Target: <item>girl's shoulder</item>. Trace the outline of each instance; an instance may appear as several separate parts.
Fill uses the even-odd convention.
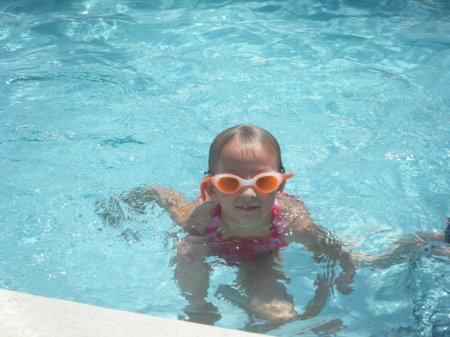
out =
[[[290,230],[307,231],[312,229],[313,223],[310,213],[304,203],[299,197],[282,194],[277,198],[280,204],[282,212],[283,219],[283,223],[286,229]]]
[[[185,228],[187,231],[195,235],[203,235],[206,229],[211,222],[213,218],[214,210],[216,206],[216,201],[207,201],[198,204],[194,209],[188,219]]]
[[[323,238],[328,236],[329,232],[321,226],[315,223],[311,217],[310,213],[303,201],[296,197],[283,195],[279,198],[279,202],[282,209],[282,213],[284,229],[284,239],[287,243],[296,242],[310,247],[314,247],[321,243]]]

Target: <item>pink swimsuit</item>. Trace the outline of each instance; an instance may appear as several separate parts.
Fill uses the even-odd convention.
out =
[[[211,222],[206,229],[205,236],[209,239],[209,244],[219,255],[224,257],[229,265],[234,265],[239,261],[244,260],[250,264],[254,265],[252,258],[270,253],[279,250],[287,245],[282,238],[282,232],[284,227],[282,221],[281,207],[276,199],[272,212],[272,222],[270,228],[270,235],[263,237],[251,237],[247,238],[233,237],[223,239],[219,231],[219,227],[221,216],[221,209],[218,203],[214,211],[214,216]]]

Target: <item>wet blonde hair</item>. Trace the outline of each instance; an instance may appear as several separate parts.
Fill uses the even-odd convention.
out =
[[[285,170],[281,158],[281,151],[279,143],[272,134],[260,127],[249,125],[237,125],[223,131],[217,135],[211,144],[209,151],[208,170],[205,174],[210,175],[214,175],[215,170],[218,163],[220,153],[226,144],[232,140],[237,139],[245,145],[250,146],[255,143],[261,143],[269,154],[277,156],[278,160],[279,171],[284,174]]]

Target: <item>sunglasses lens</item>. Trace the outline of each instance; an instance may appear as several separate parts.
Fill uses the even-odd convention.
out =
[[[266,175],[268,176],[263,176],[257,179],[256,184],[258,188],[262,191],[266,192],[270,192],[274,190],[278,187],[278,180],[276,176],[270,175]]]
[[[224,178],[220,178],[217,182],[217,186],[222,192],[227,193],[232,193],[238,190],[240,186],[240,183],[238,179],[231,177],[222,177]]]

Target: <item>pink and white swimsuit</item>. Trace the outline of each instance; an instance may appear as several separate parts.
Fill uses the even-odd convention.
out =
[[[276,199],[272,210],[272,222],[270,228],[270,235],[263,237],[248,237],[244,238],[238,237],[231,237],[224,239],[220,235],[219,227],[221,216],[221,209],[218,203],[214,210],[214,216],[211,222],[208,226],[204,235],[208,238],[209,244],[219,255],[224,257],[229,265],[233,265],[243,260],[254,266],[252,258],[270,253],[281,249],[287,245],[282,238],[283,227],[282,220],[281,207]]]

